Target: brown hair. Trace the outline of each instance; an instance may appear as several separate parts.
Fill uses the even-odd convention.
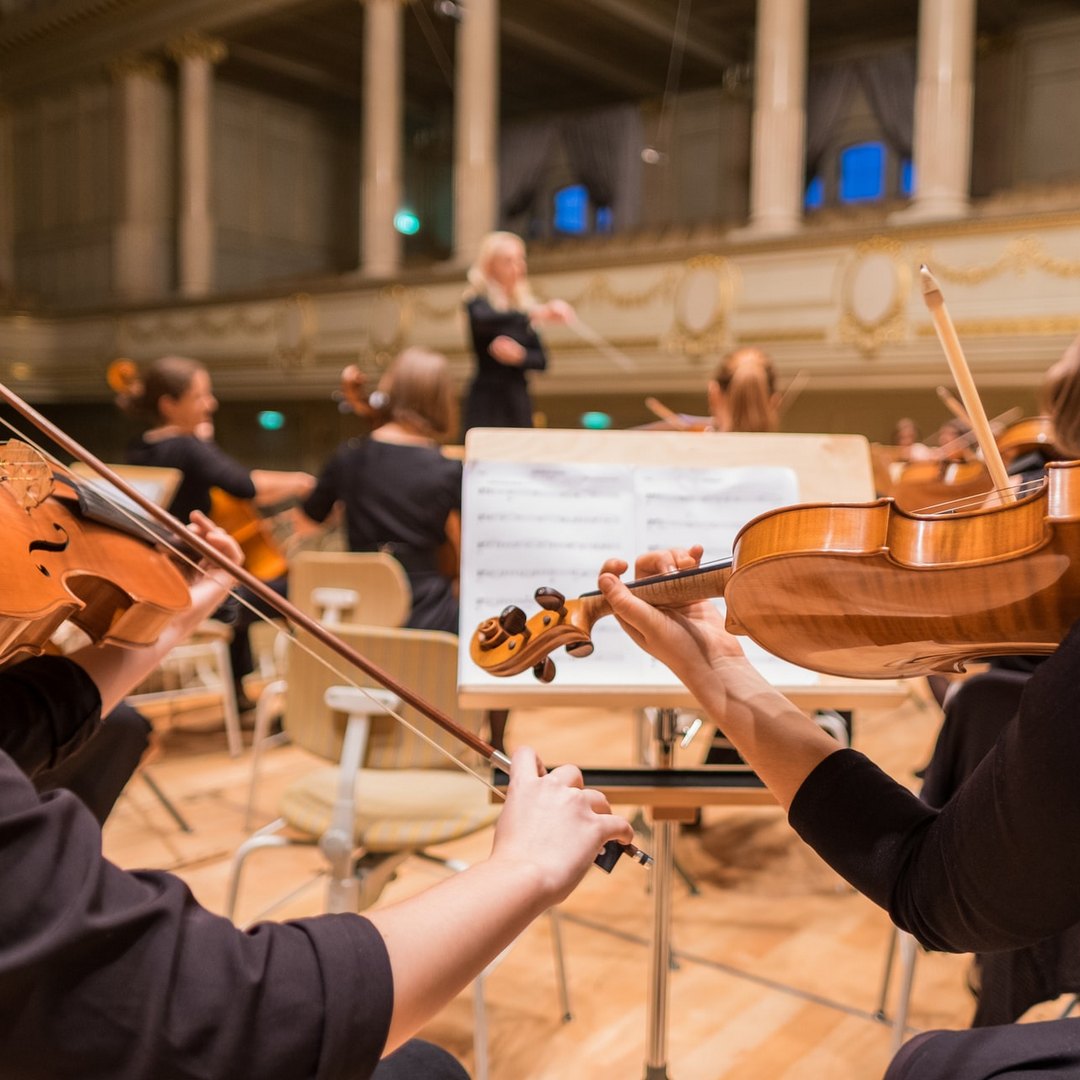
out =
[[[1055,444],[1062,453],[1071,458],[1080,458],[1080,337],[1077,337],[1066,349],[1060,360],[1051,367],[1044,378],[1040,396],[1043,408],[1052,420]]]
[[[456,428],[455,404],[447,360],[441,354],[421,348],[408,348],[397,356],[388,371],[381,388],[387,393],[386,412],[390,418],[440,442],[445,441]]]
[[[205,370],[204,365],[197,360],[178,356],[167,356],[155,360],[141,378],[136,378],[125,392],[118,394],[117,403],[124,412],[151,426],[159,424],[163,419],[159,409],[160,398],[165,397],[179,398],[187,391],[198,371]]]
[[[736,432],[771,432],[779,429],[779,418],[775,404],[776,384],[775,370],[769,356],[758,347],[743,347],[726,355],[714,373],[713,380],[724,393],[730,416],[730,430]]]

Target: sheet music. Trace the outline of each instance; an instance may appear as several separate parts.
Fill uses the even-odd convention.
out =
[[[461,631],[464,644],[481,622],[513,603],[530,615],[538,609],[532,594],[538,586],[551,586],[570,598],[594,589],[598,570],[604,560],[615,555],[631,562],[641,551],[702,543],[707,561],[729,556],[734,536],[742,525],[765,510],[798,502],[798,482],[794,470],[786,467],[677,468],[598,464],[473,461],[466,463],[463,496]],[[594,652],[584,663],[556,654],[559,684],[580,687],[677,685],[677,680],[665,667],[636,647],[612,619],[601,619],[593,629]],[[744,638],[749,657],[769,680],[784,685],[805,685],[817,681],[817,676],[771,656]],[[479,670],[464,647],[460,652],[459,684],[496,685],[504,681]]]

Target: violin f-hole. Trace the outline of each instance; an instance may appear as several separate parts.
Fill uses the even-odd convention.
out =
[[[56,541],[42,540],[32,540],[28,546],[28,553],[33,553],[39,551],[58,553],[64,552],[70,544],[70,537],[64,528],[59,523],[53,523],[53,527],[62,539]],[[45,577],[50,577],[51,573],[47,567],[41,563],[36,563],[37,568]]]

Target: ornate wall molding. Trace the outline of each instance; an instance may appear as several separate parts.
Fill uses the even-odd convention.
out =
[[[903,244],[892,238],[881,236],[858,244],[843,277],[840,290],[840,317],[838,332],[841,341],[852,344],[868,357],[875,355],[886,342],[903,341],[907,331],[906,313],[909,301],[912,277],[911,267],[906,258]]]

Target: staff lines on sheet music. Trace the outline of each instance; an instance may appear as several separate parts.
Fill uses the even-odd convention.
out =
[[[618,516],[604,516],[600,517],[593,515],[561,516],[555,518],[542,518],[552,524],[562,524],[618,525],[622,523],[622,519]],[[535,522],[537,517],[518,514],[479,514],[476,520],[488,522]]]
[[[574,549],[607,551],[612,544],[618,544],[619,538],[590,542],[570,542],[558,540],[549,540],[539,539],[522,542],[513,540],[489,540],[479,541],[476,545],[478,549],[487,548],[510,548],[516,550],[533,550],[547,549],[564,550],[570,548]]]

